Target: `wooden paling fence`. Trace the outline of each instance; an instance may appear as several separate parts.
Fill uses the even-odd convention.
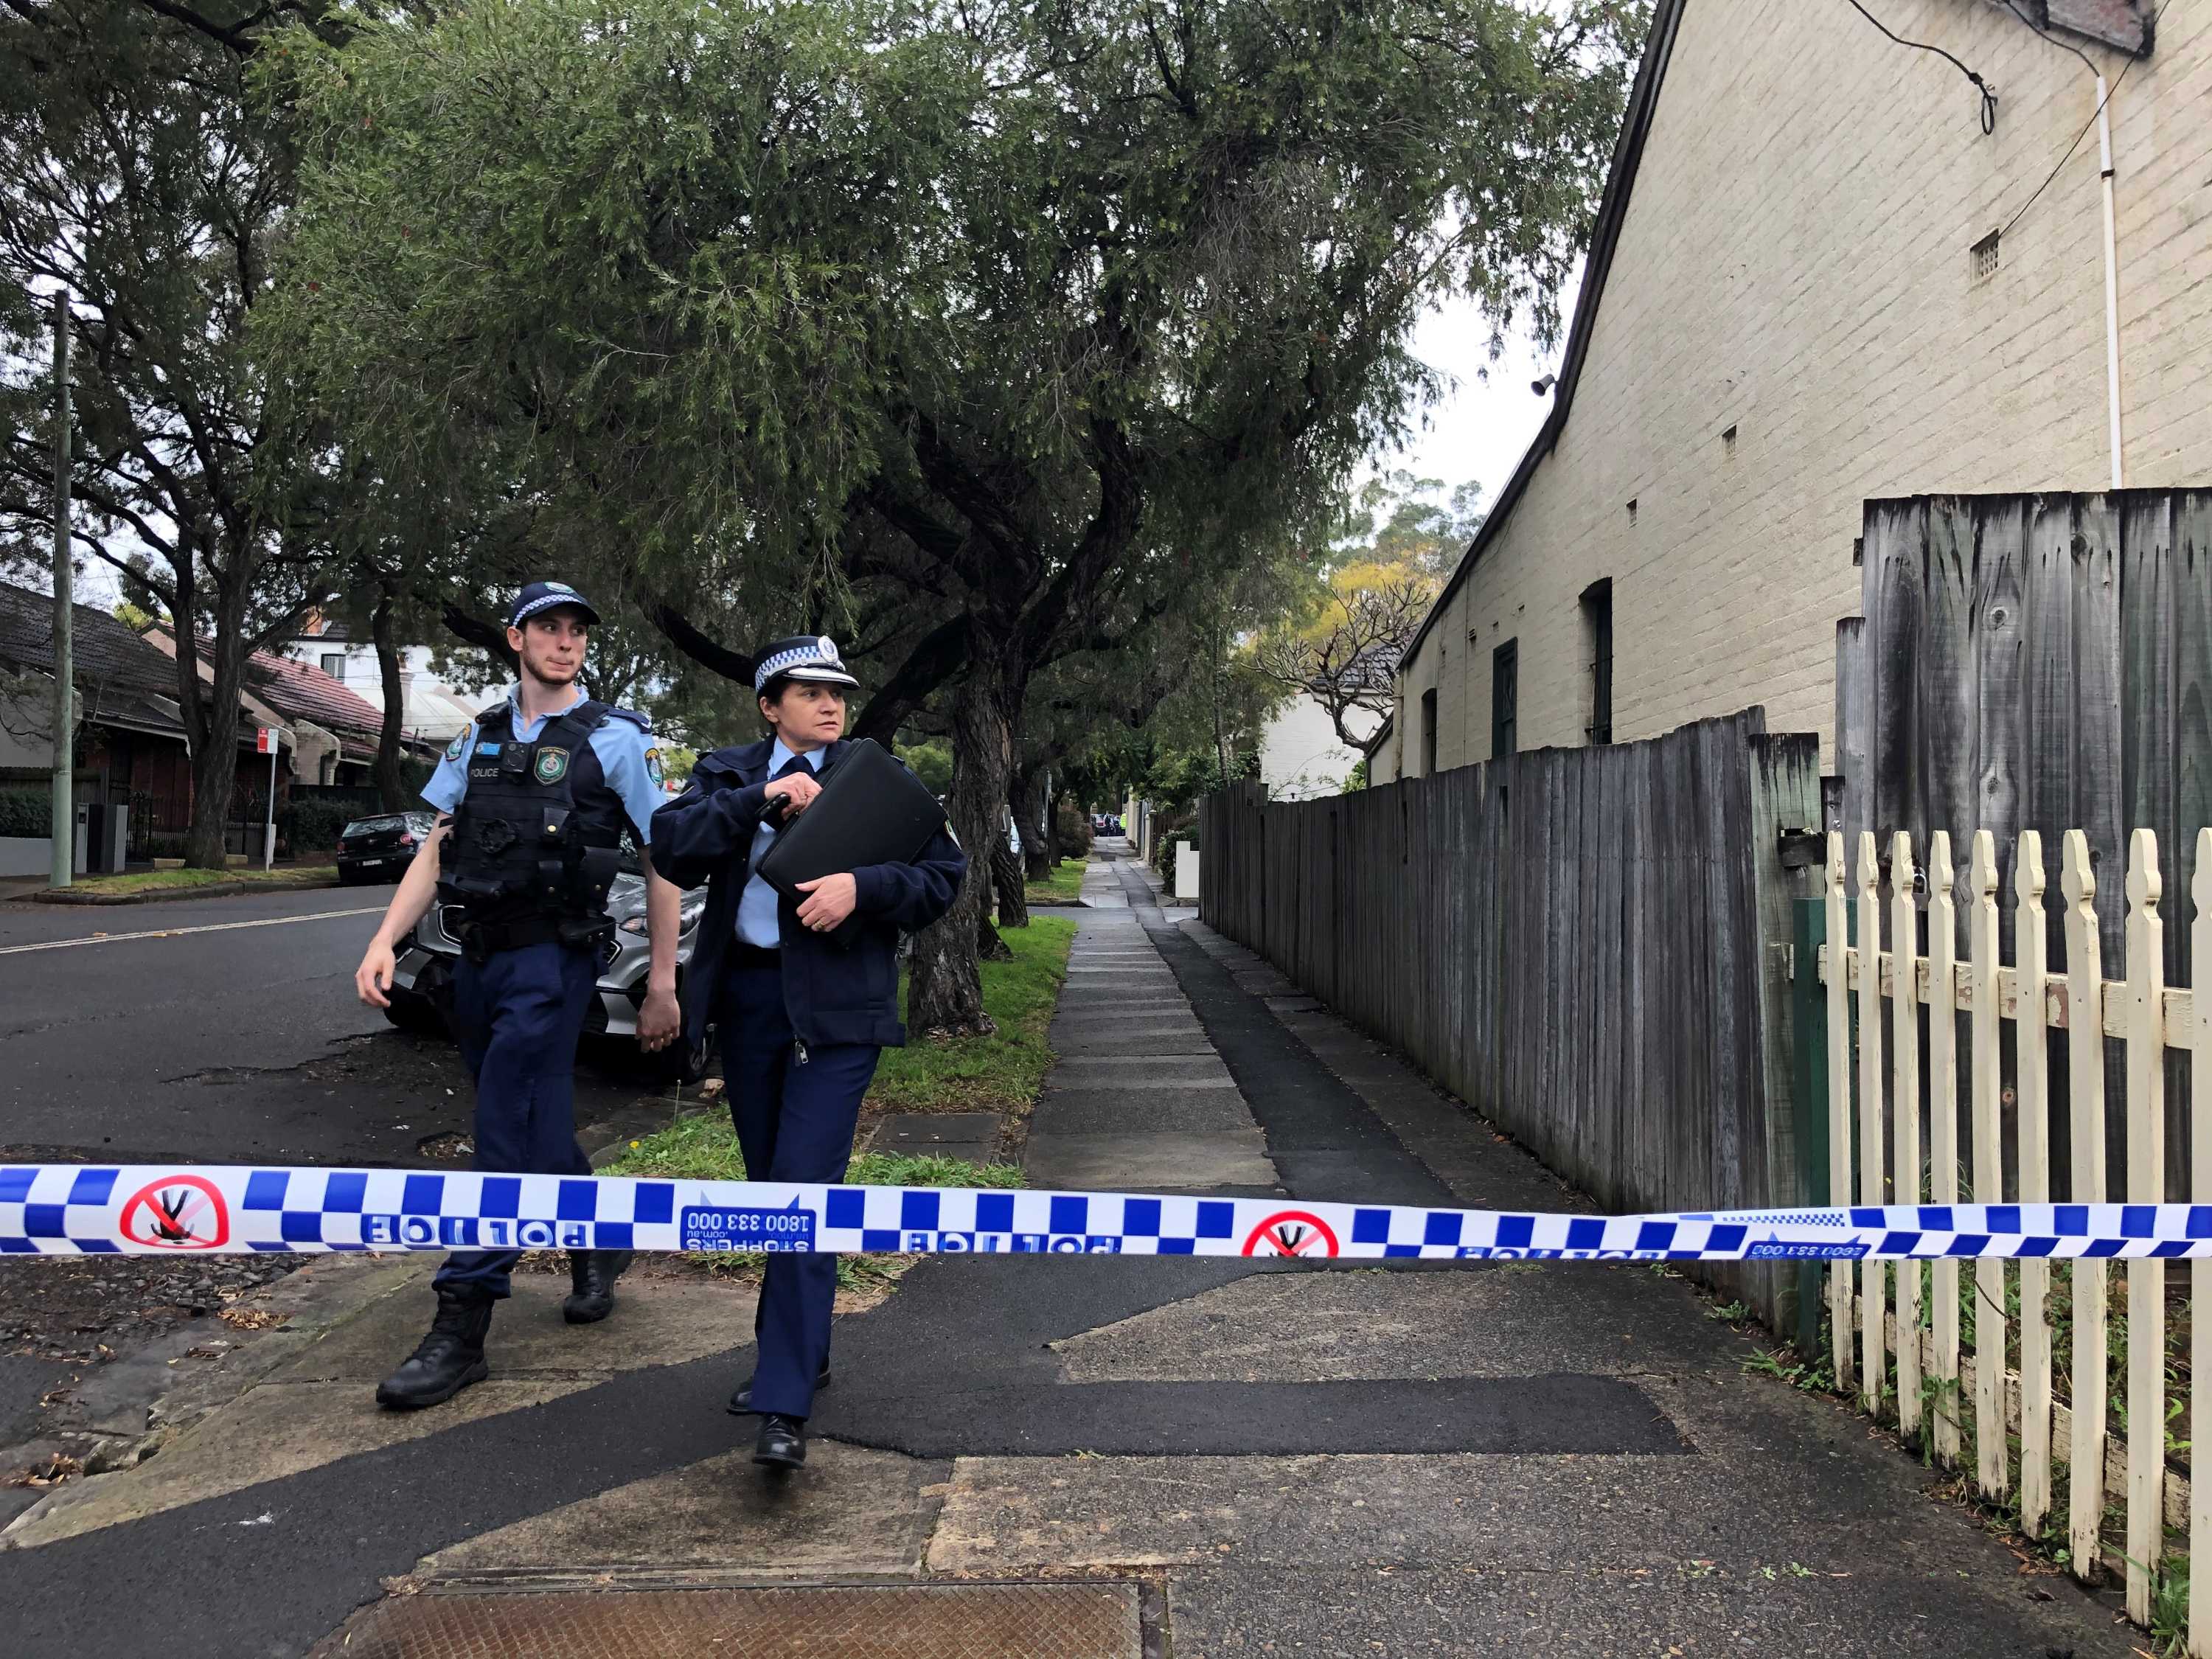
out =
[[[1885,872],[1873,833],[1862,833],[1849,871],[1843,835],[1828,836],[1823,972],[1827,1019],[1831,1203],[2051,1202],[2055,1174],[2077,1202],[2109,1196],[2106,1038],[2124,1045],[2124,1203],[2166,1200],[2168,1054],[2212,1050],[2212,1000],[2169,985],[2157,836],[2137,829],[2128,849],[2122,978],[2104,978],[2097,872],[2083,832],[2066,832],[2056,900],[2049,892],[2040,836],[2022,832],[2011,856],[2014,962],[2001,961],[1999,850],[1987,830],[1973,834],[1966,870],[1956,871],[1948,835],[1930,835],[1923,872],[1906,832],[1892,837]],[[2212,1407],[2195,1384],[2212,1374],[2212,1320],[2190,1320],[2186,1356],[2166,1352],[2166,1263],[2150,1258],[2127,1261],[2124,1298],[2111,1297],[2106,1261],[2083,1257],[2055,1269],[2048,1260],[1976,1260],[1969,1294],[1957,1262],[1835,1265],[1828,1284],[1837,1382],[1879,1415],[1893,1376],[1897,1425],[1955,1468],[1971,1436],[1974,1486],[1987,1500],[2018,1503],[2022,1529],[2042,1536],[2052,1521],[2056,1472],[2067,1474],[2066,1531],[2071,1567],[2086,1579],[2118,1560],[2131,1617],[2149,1623],[2170,1528],[2187,1529],[2189,1654],[2212,1656],[2212,1483],[2195,1485],[2168,1449],[2170,1413],[2187,1394],[2190,1445],[2212,1432]],[[2212,1200],[2212,1064],[2187,1066],[2190,1198]],[[2196,839],[2189,961],[2212,963],[2212,829]],[[2212,1307],[2212,1259],[2190,1263],[2191,1298]],[[2050,909],[2062,913],[2064,970],[2048,969]],[[2108,1496],[2117,1492],[2125,1516],[2118,1547],[2105,1527]],[[2055,1152],[2049,1127],[2054,1099],[2063,1098],[2068,1133]],[[2124,1382],[2110,1401],[2107,1379],[2116,1342],[2124,1359]],[[2064,1066],[2054,1074],[2052,1031],[2063,1033]]]
[[[1799,881],[1776,858],[1778,835],[1818,824],[1818,743],[1810,734],[1768,734],[1759,708],[1636,743],[1527,752],[1319,801],[1269,802],[1259,785],[1239,785],[1207,798],[1201,812],[1201,916],[1385,1041],[1601,1202],[1617,1211],[1685,1210],[1816,1200],[1825,1191],[1804,1173],[1791,1103],[1790,984],[1783,951]],[[1796,1273],[1759,1263],[1711,1263],[1699,1272],[1787,1329],[1796,1310]],[[1814,831],[1804,856],[1803,895],[1812,896],[1820,843]]]

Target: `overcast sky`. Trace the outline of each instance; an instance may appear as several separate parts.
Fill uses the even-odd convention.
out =
[[[1551,409],[1551,396],[1537,397],[1529,390],[1532,380],[1556,371],[1563,346],[1539,356],[1524,330],[1510,336],[1504,355],[1493,363],[1489,357],[1487,326],[1471,304],[1462,301],[1431,312],[1414,334],[1415,354],[1455,380],[1455,390],[1426,413],[1425,423],[1402,456],[1376,458],[1374,465],[1441,481],[1448,489],[1470,478],[1483,483],[1485,507],[1493,501]],[[1560,302],[1563,314],[1571,314],[1575,295],[1571,286]]]

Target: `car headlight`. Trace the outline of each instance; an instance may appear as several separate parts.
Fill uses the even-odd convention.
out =
[[[679,905],[679,932],[689,932],[695,927],[705,907],[705,896],[703,893],[696,896],[685,896]],[[624,918],[618,925],[621,931],[635,935],[647,933],[648,926],[647,915],[642,912]]]

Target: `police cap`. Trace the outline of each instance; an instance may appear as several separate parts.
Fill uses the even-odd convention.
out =
[[[520,592],[509,619],[509,626],[520,628],[528,617],[564,605],[578,609],[590,625],[599,625],[601,619],[595,609],[572,586],[558,581],[538,581],[528,584]]]
[[[857,689],[859,682],[846,670],[834,640],[825,636],[796,636],[777,640],[762,647],[756,659],[755,692],[763,692],[772,681],[780,678],[834,684]]]

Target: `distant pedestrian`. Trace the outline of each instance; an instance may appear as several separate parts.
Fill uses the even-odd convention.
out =
[[[356,972],[361,1000],[386,1007],[397,948],[436,899],[458,908],[462,957],[454,969],[451,1017],[475,1085],[474,1167],[482,1171],[564,1175],[591,1173],[574,1133],[572,1077],[575,1052],[596,988],[602,947],[613,935],[606,902],[626,822],[646,863],[650,967],[637,1034],[647,1051],[665,1048],[681,1026],[674,986],[680,897],[653,870],[647,845],[660,794],[659,757],[645,716],[583,697],[576,684],[597,613],[573,587],[538,581],[521,590],[507,634],[519,659],[520,678],[506,705],[480,717],[454,739],[422,794],[442,816],[411,864]],[[483,1346],[495,1302],[507,1297],[518,1249],[453,1251],[434,1279],[437,1316],[416,1351],[376,1390],[379,1404],[400,1408],[436,1405],[488,1375]],[[570,1251],[571,1289],[563,1314],[571,1323],[605,1318],[629,1251]]]
[[[701,757],[685,793],[656,813],[656,844],[664,873],[682,886],[709,885],[685,985],[686,1037],[697,1048],[718,1028],[732,1118],[750,1179],[830,1183],[845,1178],[862,1099],[884,1048],[905,1042],[896,1008],[897,935],[928,926],[948,910],[967,870],[965,857],[944,830],[912,862],[871,866],[803,884],[809,896],[795,904],[753,873],[781,825],[808,810],[842,755],[847,690],[857,686],[829,638],[799,636],[766,645],[757,659],[756,691],[768,738]],[[754,1462],[785,1470],[803,1465],[814,1393],[830,1382],[829,1348],[836,1274],[833,1255],[769,1254],[756,1322],[757,1358],[754,1376],[732,1396],[731,1411],[762,1414]],[[865,924],[848,949],[826,936],[856,913]]]

